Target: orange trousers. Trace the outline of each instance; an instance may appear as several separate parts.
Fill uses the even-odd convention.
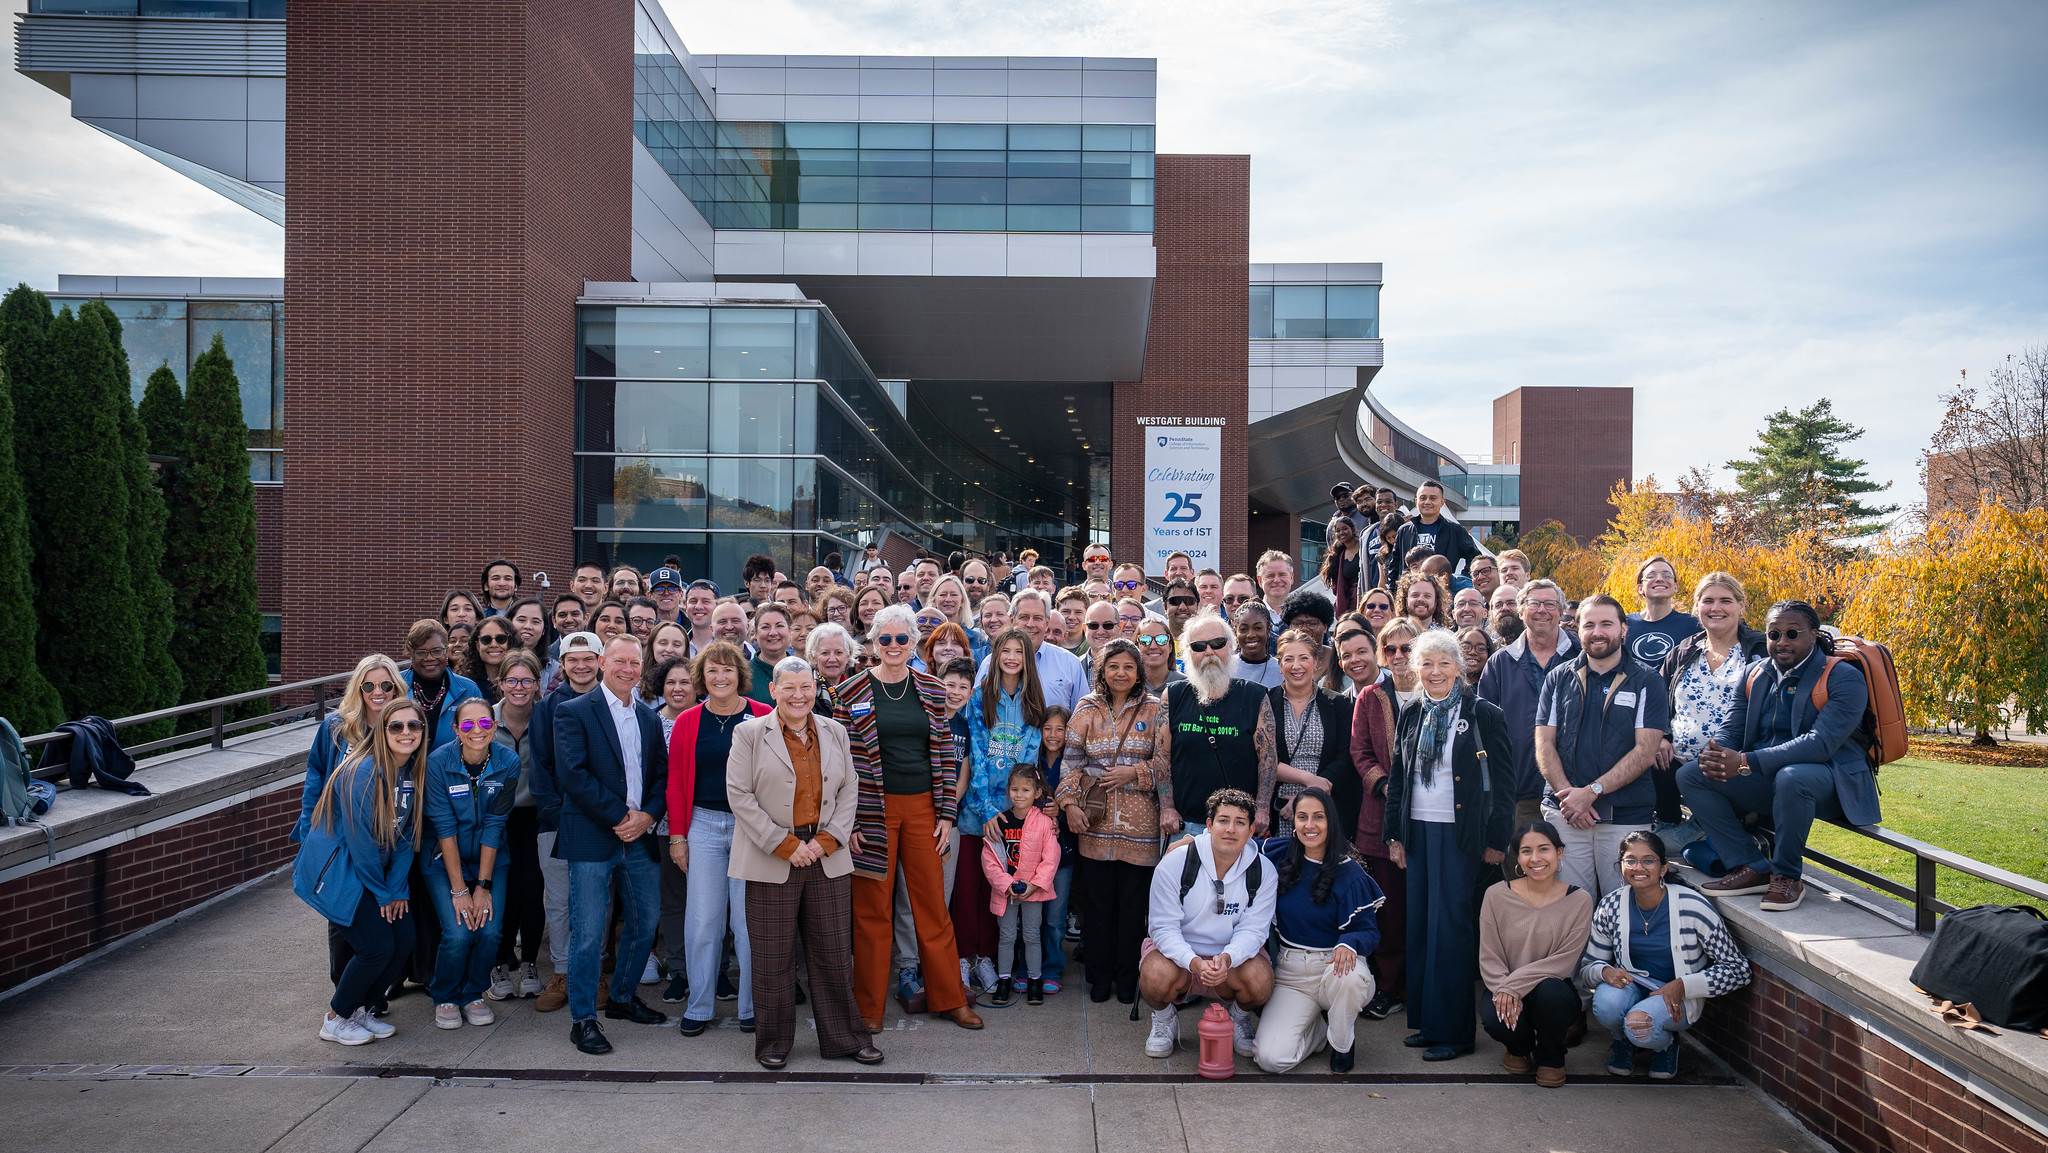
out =
[[[892,970],[894,878],[899,860],[904,872],[914,921],[928,1010],[937,1014],[969,1004],[961,980],[954,932],[945,899],[942,862],[934,836],[935,812],[930,794],[885,796],[888,869],[880,879],[856,874],[853,883],[853,936],[855,999],[862,1018],[879,1019],[886,1014]]]

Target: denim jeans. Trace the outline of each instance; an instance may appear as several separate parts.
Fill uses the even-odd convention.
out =
[[[1616,988],[1603,982],[1593,991],[1592,1014],[1617,1039],[1626,1038],[1638,1048],[1652,1052],[1662,1052],[1674,1042],[1677,1034],[1690,1026],[1682,1015],[1673,1018],[1662,996],[1634,982],[1627,988]],[[1636,1010],[1650,1017],[1650,1025],[1640,1034],[1626,1027],[1626,1017]]]
[[[617,872],[623,881],[624,925],[618,946],[610,995],[612,1001],[622,1003],[633,998],[651,949],[659,918],[659,866],[649,852],[650,842],[644,839],[621,845],[604,861],[568,861],[570,938],[568,991],[572,1023],[595,1020],[597,990],[608,923],[612,876]]]
[[[1045,902],[1045,930],[1042,936],[1043,960],[1043,979],[1047,981],[1059,981],[1063,979],[1066,963],[1065,932],[1074,868],[1070,861],[1063,860],[1055,875],[1052,900]]]
[[[753,1017],[752,954],[746,921],[745,881],[727,876],[736,819],[729,813],[700,807],[694,810],[687,838],[689,847],[685,912],[685,948],[690,994],[683,1016],[696,1022],[715,1019],[715,994],[723,961],[726,934],[729,922],[740,967],[736,1013],[742,1019]]]
[[[466,928],[456,914],[444,867],[439,862],[427,861],[428,879],[442,928],[430,994],[436,1004],[465,1005],[481,997],[489,984],[505,922],[505,900],[511,863],[508,855],[500,855],[494,867],[491,918],[479,929]]]
[[[1724,781],[1711,780],[1694,760],[1679,768],[1678,779],[1685,801],[1721,859],[1731,870],[1747,865],[1757,870],[1799,878],[1803,873],[1803,853],[1814,819],[1838,821],[1844,817],[1834,786],[1833,768],[1825,764],[1803,763],[1786,765],[1771,773],[1753,770],[1749,776],[1737,776]],[[1743,829],[1741,819],[1744,812],[1770,813],[1775,837],[1773,854],[1769,860],[1758,858],[1755,839]]]

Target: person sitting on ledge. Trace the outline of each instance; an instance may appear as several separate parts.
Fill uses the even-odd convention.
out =
[[[1821,645],[1817,611],[1803,601],[1780,601],[1768,610],[1765,634],[1770,660],[1749,668],[1719,734],[1677,774],[1682,798],[1731,872],[1700,887],[1713,898],[1763,893],[1762,911],[1795,910],[1803,899],[1803,853],[1814,818],[1862,826],[1881,822],[1881,810],[1873,769],[1855,739],[1869,695],[1862,673],[1846,661],[1830,661]],[[1741,819],[1748,812],[1769,813],[1776,840],[1771,856],[1763,857]],[[1814,689],[1825,685],[1818,708]]]
[[[1166,853],[1153,871],[1150,898],[1150,935],[1142,945],[1138,992],[1154,1012],[1145,1050],[1150,1057],[1169,1057],[1179,1046],[1178,1002],[1189,996],[1212,995],[1225,1003],[1235,1026],[1234,1050],[1241,1056],[1254,1057],[1256,1023],[1251,1011],[1266,1003],[1274,988],[1274,970],[1264,951],[1280,889],[1270,864],[1249,848],[1256,806],[1248,793],[1225,787],[1207,797],[1207,831]]]

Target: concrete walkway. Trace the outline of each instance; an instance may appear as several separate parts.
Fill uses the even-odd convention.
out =
[[[1710,1124],[1718,1153],[1815,1148],[1805,1135],[1698,1049],[1688,1049],[1678,1083],[1622,1082],[1603,1072],[1606,1043],[1598,1031],[1570,1055],[1571,1085],[1550,1092],[1500,1070],[1498,1048],[1482,1035],[1475,1056],[1431,1066],[1400,1046],[1402,1021],[1361,1022],[1357,1070],[1333,1079],[1321,1054],[1290,1078],[1263,1077],[1245,1060],[1232,1082],[1196,1080],[1192,1051],[1159,1061],[1143,1056],[1144,1026],[1118,1004],[1093,1005],[1075,988],[1038,1007],[983,1008],[989,1028],[972,1034],[940,1020],[893,1015],[878,1042],[889,1058],[876,1070],[818,1058],[805,1025],[787,1076],[770,1076],[751,1060],[752,1040],[726,1019],[699,1038],[606,1020],[615,1053],[593,1060],[569,1046],[567,1013],[535,1014],[530,1000],[501,1003],[494,1027],[436,1030],[424,995],[395,1002],[396,1038],[349,1050],[315,1037],[328,988],[322,925],[278,877],[0,1004],[0,1098],[9,1102],[6,1147],[42,1150],[392,1150],[461,1147],[464,1134],[502,1134],[492,1144],[523,1149],[656,1147],[862,1149],[989,1143],[1038,1151],[1328,1149],[1646,1150]],[[666,1011],[654,985],[641,996]]]

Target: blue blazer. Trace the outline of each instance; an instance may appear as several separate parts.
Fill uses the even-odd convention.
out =
[[[1812,704],[1811,692],[1825,665],[1824,655],[1816,651],[1801,670],[1793,692],[1794,739],[1778,745],[1760,746],[1759,728],[1763,711],[1750,709],[1750,677],[1755,676],[1759,694],[1770,676],[1767,657],[1763,673],[1749,671],[1717,740],[1723,746],[1745,752],[1754,766],[1768,774],[1790,764],[1823,764],[1831,767],[1837,796],[1847,821],[1853,825],[1878,824],[1882,817],[1875,777],[1861,748],[1849,737],[1859,729],[1868,698],[1868,688],[1862,673],[1846,662],[1837,662],[1827,677],[1827,705],[1816,713]]]
[[[295,893],[329,921],[345,926],[353,923],[361,897],[367,891],[378,906],[409,898],[409,873],[416,853],[411,839],[413,787],[409,778],[402,783],[396,812],[401,835],[390,850],[378,844],[372,831],[376,769],[372,758],[365,757],[348,768],[354,805],[337,808],[333,828],[310,826],[294,865],[293,884]]]
[[[445,673],[448,683],[448,689],[443,700],[436,729],[429,739],[429,753],[442,744],[454,741],[454,721],[457,705],[464,699],[481,698],[482,694],[475,682],[450,670]],[[409,694],[413,681],[412,670],[402,670],[401,675]]]
[[[565,860],[604,861],[622,846],[612,829],[629,814],[623,753],[602,684],[589,693],[558,704],[554,711],[552,737],[554,745],[553,788],[560,795],[558,829],[554,857]],[[640,809],[659,823],[666,810],[667,749],[658,715],[636,702],[632,707],[639,731],[642,784]],[[650,831],[637,842],[651,853],[658,838]]]
[[[535,771],[525,784],[537,807],[540,831],[558,831],[562,799],[554,784],[555,747],[553,738],[555,709],[562,704],[575,699],[578,694],[566,683],[536,702],[529,721],[528,737],[535,764]]]

